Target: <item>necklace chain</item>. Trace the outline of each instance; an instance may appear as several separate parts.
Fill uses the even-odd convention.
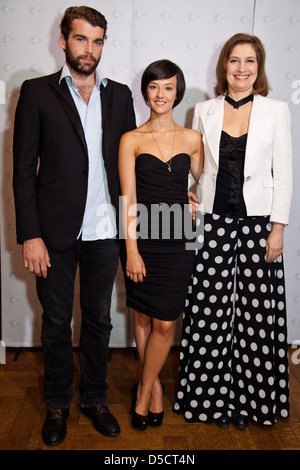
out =
[[[162,151],[155,138],[153,134],[152,129],[150,125],[150,123],[148,120],[147,124],[153,139],[161,155],[163,163],[167,163],[166,164],[170,173],[172,171],[171,164],[172,161],[175,144],[176,136],[176,126],[174,123],[174,135],[171,155],[171,158],[167,161],[164,160],[164,156]]]

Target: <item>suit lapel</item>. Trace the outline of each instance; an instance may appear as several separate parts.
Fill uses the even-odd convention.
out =
[[[107,157],[108,159],[109,151],[108,153],[110,135],[111,135],[112,111],[113,108],[112,103],[113,97],[113,93],[110,81],[109,80],[105,88],[101,83],[100,91],[101,89],[101,96],[102,118],[103,140],[103,157],[106,162]]]
[[[208,109],[207,114],[202,116],[202,120],[208,145],[212,156],[217,166],[219,161],[219,149],[222,127],[223,123],[224,109],[224,97],[220,97],[212,101],[212,106]]]
[[[85,151],[88,153],[86,142],[83,129],[81,123],[80,117],[77,110],[76,106],[69,91],[68,86],[65,80],[62,80],[60,84],[56,80],[52,82],[51,81],[50,85],[54,94],[62,106],[73,125],[75,129],[79,136]]]
[[[76,106],[73,100],[65,80],[62,80],[59,85],[59,80],[61,72],[59,72],[54,76],[54,80],[50,82],[50,85],[54,94],[61,104],[79,136],[86,153],[88,153],[84,133]],[[109,140],[111,132],[113,91],[109,79],[106,88],[101,83],[101,100],[102,118],[103,140],[103,157],[105,161],[109,153],[108,151],[109,147]]]

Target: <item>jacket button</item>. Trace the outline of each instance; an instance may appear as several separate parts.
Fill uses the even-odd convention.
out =
[[[89,173],[85,170],[82,172],[83,176],[87,176],[88,174]]]

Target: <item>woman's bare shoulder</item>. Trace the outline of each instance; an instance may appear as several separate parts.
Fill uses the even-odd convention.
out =
[[[123,133],[122,140],[125,141],[135,141],[141,138],[147,131],[148,130],[146,125],[144,124],[137,128],[130,131],[124,134]]]
[[[185,138],[194,140],[195,142],[200,141],[201,141],[201,134],[196,130],[179,126],[179,130]]]

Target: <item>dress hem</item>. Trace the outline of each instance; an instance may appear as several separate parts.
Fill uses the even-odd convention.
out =
[[[149,312],[143,311],[142,311],[131,305],[127,302],[126,305],[127,307],[137,311],[152,318],[155,318],[162,321],[177,321],[183,312],[183,309],[177,316],[165,318],[162,318],[158,315]]]
[[[254,419],[253,416],[248,415],[250,421],[258,425],[271,426],[276,424],[278,420],[285,420],[290,418],[290,414],[289,412],[287,416],[283,416],[279,414],[281,413],[276,413],[273,417],[273,419],[271,420],[266,419],[264,422],[260,420],[259,421]],[[185,417],[185,410],[181,408],[181,409],[176,410],[173,406],[172,411],[173,412],[178,415],[182,415],[187,423],[195,423],[212,424],[217,420],[213,418],[212,419],[202,420],[199,419],[194,417],[189,419]],[[230,410],[228,411],[232,411],[234,410]]]

